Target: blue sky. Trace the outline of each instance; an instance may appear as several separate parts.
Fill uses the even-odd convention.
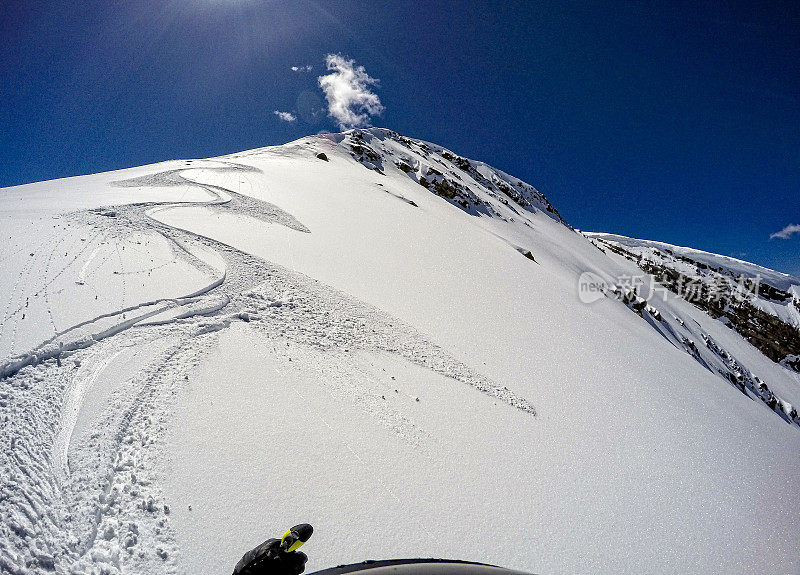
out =
[[[770,240],[770,235],[800,221],[800,10],[798,3],[645,2],[393,2],[238,0],[200,0],[47,2],[6,0],[0,6],[0,186],[120,168],[175,158],[204,157],[288,141],[313,132],[338,129],[327,113],[317,77],[325,73],[325,54],[339,53],[353,59],[381,83],[372,87],[385,109],[372,123],[443,145],[512,173],[541,189],[575,227],[660,240],[736,256],[800,276],[800,231]],[[295,114],[295,122],[281,121],[274,110]],[[291,67],[311,66],[312,70],[292,71]]]

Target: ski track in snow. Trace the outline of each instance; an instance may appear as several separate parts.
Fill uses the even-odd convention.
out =
[[[67,453],[74,428],[83,402],[86,394],[96,382],[103,371],[122,351],[121,349],[106,357],[91,369],[90,373],[86,375],[76,375],[65,402],[61,418],[59,431],[54,443],[54,450],[56,458],[56,472],[62,479],[68,475],[68,457]]]
[[[237,321],[247,321],[280,349],[292,342],[318,350],[348,355],[367,350],[392,353],[471,386],[525,412],[536,414],[532,404],[472,371],[422,335],[379,310],[305,276],[238,251],[213,240],[168,227],[149,217],[164,209],[181,209],[174,204],[148,204],[115,207],[115,218],[98,217],[96,209],[70,214],[69,221],[90,231],[89,222],[101,228],[51,277],[50,270],[67,237],[60,237],[47,256],[42,288],[54,337],[31,350],[0,365],[0,476],[5,478],[0,487],[0,571],[17,575],[35,573],[175,573],[178,552],[169,522],[169,508],[158,485],[163,444],[175,396],[187,382],[205,347],[214,343],[216,333]],[[214,269],[193,254],[192,246],[218,253],[227,266],[220,278],[186,297],[131,304],[123,276],[119,308],[60,330],[56,326],[48,288],[100,238],[75,277],[84,282],[106,238],[152,230],[168,239],[176,257],[208,272]],[[387,406],[373,390],[376,377],[341,360],[337,373],[320,374],[329,394],[349,400],[413,446],[426,433]],[[284,210],[225,188],[194,182],[180,175],[184,170],[172,170],[128,181],[117,185],[199,185],[215,196],[214,209],[234,211],[304,232],[310,231]],[[74,431],[90,389],[110,384],[105,373],[115,370],[114,388],[90,435],[76,438]],[[128,360],[115,361],[127,347],[155,345],[160,341],[171,343],[142,369],[126,372]],[[234,173],[244,183],[251,168],[219,161],[216,170]],[[122,271],[126,268],[117,243],[95,267],[102,266],[114,253]],[[16,280],[15,291],[22,280],[23,269]],[[28,271],[37,263],[30,258]],[[10,294],[7,310],[16,295]]]

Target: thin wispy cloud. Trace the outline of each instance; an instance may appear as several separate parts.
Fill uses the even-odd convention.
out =
[[[314,68],[310,65],[306,65],[304,66],[293,66],[292,65],[291,70],[295,72],[308,72],[312,70]]]
[[[781,230],[770,235],[770,239],[789,239],[796,234],[800,234],[800,225],[796,224],[789,224]]]
[[[275,110],[274,113],[281,120],[285,122],[294,122],[298,119],[293,113],[289,112]]]
[[[357,66],[354,60],[345,58],[339,54],[328,54],[325,59],[327,69],[332,73],[318,77],[318,82],[325,94],[328,105],[328,115],[336,121],[341,129],[346,129],[365,126],[369,125],[371,116],[381,114],[385,109],[377,95],[369,87],[378,85],[378,80],[369,76],[363,66]]]

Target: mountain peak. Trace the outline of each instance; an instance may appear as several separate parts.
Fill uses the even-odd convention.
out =
[[[531,185],[483,162],[466,158],[448,149],[433,143],[405,136],[386,127],[354,128],[338,133],[320,133],[317,138],[333,143],[366,168],[385,175],[389,171],[401,172],[420,185],[472,215],[496,217],[505,220],[512,220],[527,211],[533,213],[541,211],[556,221],[567,224],[545,196]]]

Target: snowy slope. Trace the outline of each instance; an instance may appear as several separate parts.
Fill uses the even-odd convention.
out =
[[[707,265],[722,268],[734,275],[760,276],[766,281],[777,288],[786,291],[793,286],[800,285],[800,280],[790,275],[779,272],[748,262],[733,257],[715,254],[695,249],[649,240],[642,240],[614,234],[604,233],[587,233],[590,237],[618,243],[632,248],[656,249],[682,255]]]
[[[309,520],[317,530],[308,548],[310,571],[338,563],[396,556],[442,556],[484,561],[541,573],[798,572],[800,481],[795,471],[800,428],[793,405],[800,404],[800,377],[698,307],[672,293],[645,302],[619,279],[643,274],[638,264],[570,228],[540,192],[509,175],[436,146],[380,128],[322,135],[214,159],[177,162],[0,190],[0,219],[9,236],[0,283],[4,309],[0,345],[0,569],[13,573],[227,573],[246,549],[290,524]],[[603,282],[603,292],[589,304],[579,290],[587,271]]]
[[[629,238],[610,234],[586,233],[599,246],[604,246],[613,252],[635,262],[642,271],[653,275],[673,291],[736,331],[771,359],[787,366],[796,371],[800,370],[800,279],[733,258],[663,243]]]

